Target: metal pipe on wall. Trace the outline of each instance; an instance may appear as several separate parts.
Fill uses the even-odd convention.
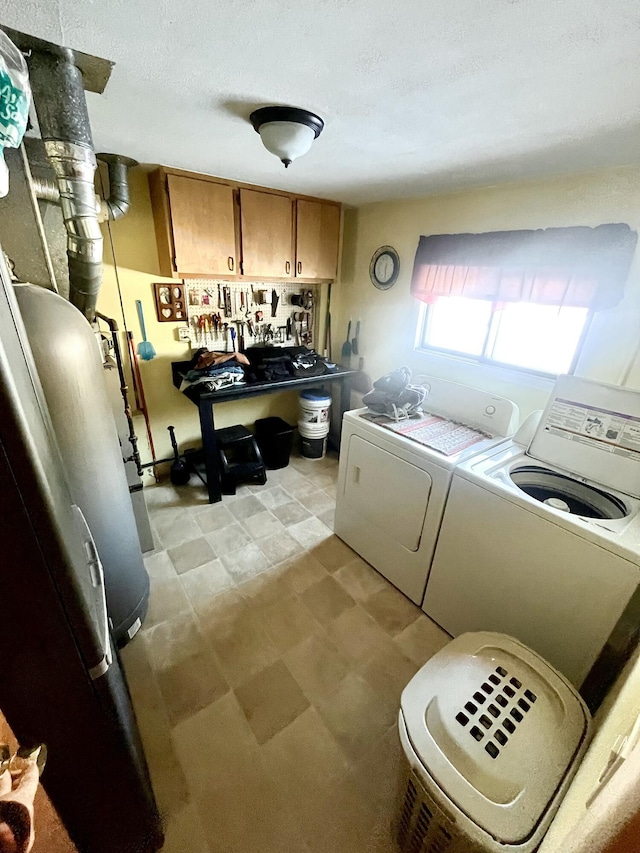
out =
[[[72,51],[60,47],[55,51],[33,51],[28,61],[35,107],[46,152],[55,172],[60,195],[60,203],[67,232],[67,251],[70,280],[69,299],[91,322],[94,318],[98,295],[102,281],[103,240],[97,214],[94,185],[96,163],[81,71],[76,67]]]
[[[119,328],[115,320],[97,312],[95,317],[104,321],[109,327],[120,384],[120,390],[124,405],[124,412],[127,422],[129,430],[128,438],[132,448],[132,456],[122,460],[126,462],[131,461],[135,463],[137,472],[139,476],[144,475],[138,448],[138,439],[136,434],[130,405],[128,397],[128,387],[125,376],[122,355],[118,338]]]
[[[119,219],[127,213],[131,206],[128,181],[128,169],[139,164],[135,159],[116,154],[98,154],[96,159],[107,164],[109,180],[109,196],[103,200],[96,196],[96,202],[100,207],[100,221]],[[32,175],[32,184],[35,195],[38,199],[55,204],[60,204],[60,191],[55,181],[36,175]]]
[[[46,201],[56,204],[58,204],[60,200],[60,192],[56,183],[53,181],[37,176],[32,176],[32,183],[34,192],[37,198]]]
[[[130,207],[130,199],[128,181],[128,169],[139,164],[135,159],[116,154],[101,153],[97,155],[97,159],[107,165],[109,182],[109,196],[105,198],[103,204],[109,220],[119,219],[127,213]]]

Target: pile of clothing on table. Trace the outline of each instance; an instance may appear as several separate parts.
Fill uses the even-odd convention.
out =
[[[329,362],[313,350],[303,346],[299,347],[275,347],[252,347],[247,349],[246,353],[249,357],[251,364],[248,374],[248,378],[253,381],[276,381],[297,378],[320,376],[336,371],[338,366]]]
[[[185,391],[194,387],[203,392],[215,391],[237,385],[245,382],[245,369],[250,366],[249,359],[241,353],[235,352],[210,352],[204,348],[200,348],[194,355],[190,363],[190,367],[180,386],[180,391]]]
[[[249,382],[271,382],[299,378],[320,376],[337,371],[338,367],[307,347],[286,347],[264,346],[248,348],[245,353],[233,352],[210,352],[204,348],[197,350],[190,362],[180,385],[180,391],[187,392],[194,388],[196,394],[214,391]]]

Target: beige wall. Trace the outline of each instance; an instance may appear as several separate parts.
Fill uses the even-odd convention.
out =
[[[197,408],[172,385],[170,362],[190,358],[189,344],[177,340],[177,323],[159,323],[156,318],[152,283],[169,280],[159,276],[156,243],[146,172],[136,168],[130,174],[132,206],[125,218],[110,224],[113,241],[113,253],[107,228],[103,225],[105,267],[103,287],[100,294],[98,308],[100,312],[116,319],[118,323],[133,332],[136,343],[142,339],[135,304],[136,299],[142,300],[148,339],[154,344],[157,355],[151,362],[139,361],[157,459],[164,458],[172,454],[166,426],[174,424],[180,448],[200,445],[200,432]],[[249,425],[258,418],[276,414],[295,424],[297,418],[297,395],[290,392],[219,405],[216,409],[216,426],[222,427],[237,423]],[[136,428],[144,461],[149,461],[151,457],[146,443],[144,422],[137,416]],[[114,253],[121,287],[124,316],[120,304],[113,261]],[[131,394],[132,407],[135,400]]]
[[[640,171],[637,167],[609,170],[582,176],[506,185],[447,195],[366,205],[346,213],[341,285],[336,294],[333,330],[334,354],[338,354],[349,317],[362,318],[361,347],[366,369],[373,379],[397,366],[407,363],[415,373],[429,373],[492,391],[515,399],[524,415],[544,404],[552,383],[513,372],[415,351],[414,346],[419,304],[409,293],[413,260],[420,235],[580,225],[594,226],[609,222],[625,222],[635,229],[640,228]],[[627,288],[627,295],[622,304],[597,316],[577,370],[580,375],[617,384],[621,383],[632,361],[629,385],[640,388],[640,367],[636,359],[640,328],[640,263],[636,255]],[[378,291],[370,282],[368,270],[372,254],[380,245],[394,245],[401,257],[401,277],[390,291]]]

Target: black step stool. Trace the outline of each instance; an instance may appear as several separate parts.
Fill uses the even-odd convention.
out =
[[[262,486],[267,482],[266,470],[260,451],[253,435],[247,428],[241,425],[235,425],[224,429],[216,430],[216,438],[220,463],[221,489],[224,494],[232,495],[236,494],[236,488],[239,482],[251,482]]]

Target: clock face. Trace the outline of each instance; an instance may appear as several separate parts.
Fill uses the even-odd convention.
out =
[[[392,257],[387,253],[383,253],[377,260],[374,267],[374,273],[377,280],[381,283],[386,284],[390,280],[393,275],[395,265]]]
[[[398,277],[399,273],[400,263],[398,253],[391,246],[383,246],[376,251],[371,259],[370,268],[370,277],[372,282],[377,288],[385,290],[393,286]]]

